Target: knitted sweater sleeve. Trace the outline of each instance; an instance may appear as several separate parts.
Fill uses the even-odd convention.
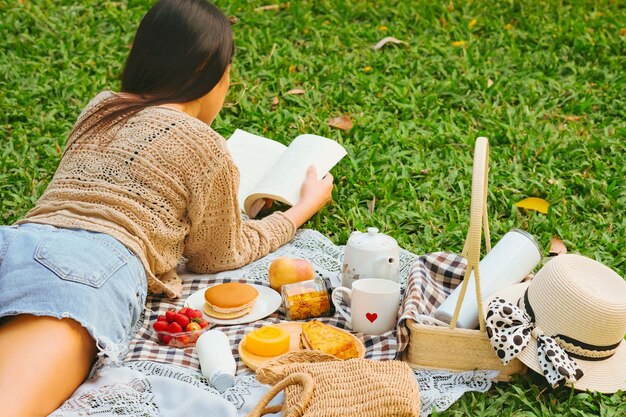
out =
[[[210,173],[203,175],[203,183],[193,188],[188,214],[192,226],[185,240],[185,248],[183,256],[187,259],[187,268],[193,272],[202,273],[212,273],[239,268],[275,250],[289,241],[296,232],[295,224],[280,211],[260,220],[243,221],[240,210],[237,195],[239,184],[239,171],[228,154],[225,158]]]

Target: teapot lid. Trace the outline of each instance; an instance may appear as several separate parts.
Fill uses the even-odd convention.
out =
[[[366,233],[362,233],[356,232],[352,234],[348,240],[348,244],[358,249],[373,250],[372,251],[393,249],[397,247],[397,243],[395,239],[390,236],[380,233],[378,228],[373,227],[369,227]]]

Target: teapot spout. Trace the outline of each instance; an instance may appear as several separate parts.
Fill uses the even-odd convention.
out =
[[[377,260],[375,269],[376,271],[376,276],[380,278],[384,278],[393,280],[397,282],[397,276],[399,261],[397,257],[391,256],[386,256]]]

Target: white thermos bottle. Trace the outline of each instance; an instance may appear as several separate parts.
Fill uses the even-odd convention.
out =
[[[236,363],[231,350],[231,346],[228,337],[223,332],[214,329],[206,332],[199,337],[196,343],[196,348],[200,363],[202,373],[209,381],[213,387],[222,392],[231,387],[234,386],[236,369]]]
[[[483,300],[498,291],[515,284],[522,282],[527,275],[538,265],[542,258],[540,247],[535,238],[527,232],[519,229],[511,229],[479,263],[479,268],[481,280],[481,293]],[[478,306],[475,289],[474,273],[472,272],[469,279],[466,292],[456,325],[461,328],[473,329],[478,326]],[[450,323],[456,307],[461,288],[460,283],[451,294],[434,312],[434,317],[446,323]]]

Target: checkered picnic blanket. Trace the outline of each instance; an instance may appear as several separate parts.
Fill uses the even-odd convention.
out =
[[[411,267],[406,283],[406,288],[398,323],[398,330],[397,334],[399,352],[404,351],[409,343],[409,330],[405,324],[406,320],[412,320],[419,323],[430,324],[434,323],[432,313],[450,294],[463,280],[467,263],[466,259],[456,254],[445,252],[436,252],[420,256]]]
[[[163,314],[170,308],[181,309],[187,297],[197,291],[215,283],[238,282],[268,286],[267,269],[272,260],[279,256],[292,256],[310,259],[318,275],[330,278],[334,286],[338,285],[343,256],[343,247],[338,247],[316,231],[307,230],[299,232],[290,244],[240,270],[226,272],[214,275],[180,274],[183,281],[183,296],[175,301],[155,296],[148,296],[144,313],[143,324],[131,342],[124,362],[139,361],[150,361],[176,365],[199,370],[199,360],[194,348],[174,348],[160,345],[156,336],[151,327],[158,316]],[[352,333],[364,343],[367,358],[378,360],[388,360],[396,358],[398,354],[398,340],[395,330],[377,336]],[[237,372],[247,369],[239,357],[238,346],[245,335],[256,328],[285,321],[284,313],[280,309],[265,319],[248,324],[211,327],[220,330],[228,336],[232,347],[232,351],[238,366]],[[405,280],[411,265],[418,257],[402,249],[400,259],[400,273],[401,281]],[[323,322],[349,331],[349,326],[344,318],[337,314],[332,317],[317,319]]]
[[[400,309],[397,330],[388,332],[378,336],[354,333],[365,345],[367,358],[378,360],[390,360],[399,357],[408,346],[410,333],[405,323],[407,319],[422,323],[431,323],[432,313],[462,281],[467,263],[463,257],[449,252],[436,252],[416,257],[410,268],[403,292],[403,302]],[[150,325],[170,308],[180,309],[189,295],[212,284],[228,282],[241,282],[269,286],[267,279],[246,279],[247,275],[259,277],[258,273],[235,272],[227,273],[236,277],[219,277],[224,274],[212,275],[180,274],[183,281],[183,297],[176,301],[148,295],[143,324],[131,342],[125,361],[151,361],[182,366],[199,370],[199,360],[194,347],[180,349],[160,345]],[[285,318],[281,306],[279,310],[262,320],[240,325],[211,327],[220,330],[229,337],[239,372],[247,368],[239,358],[238,347],[244,336],[251,331],[264,326],[284,322]],[[337,314],[332,317],[318,318],[321,322],[351,331],[344,318]],[[322,266],[314,264],[317,271],[326,271]],[[344,309],[349,311],[349,307],[343,305]],[[258,272],[258,267],[251,270]]]
[[[123,366],[96,376],[80,388],[54,415],[62,416],[95,415],[191,415],[187,406],[193,403],[206,413],[207,405],[214,405],[221,398],[234,406],[239,417],[246,415],[269,389],[257,381],[253,372],[244,367],[238,356],[237,346],[247,332],[264,325],[285,320],[280,310],[260,321],[243,325],[217,327],[229,336],[238,365],[235,386],[220,394],[199,372],[199,362],[193,348],[181,349],[160,346],[151,328],[152,323],[169,308],[181,309],[188,295],[213,283],[236,281],[267,285],[267,272],[269,264],[277,257],[284,256],[310,259],[319,275],[329,277],[334,286],[339,286],[344,247],[335,245],[321,233],[311,230],[301,230],[291,242],[272,253],[238,270],[212,275],[183,275],[184,297],[175,301],[152,296],[148,297],[140,328],[132,341]],[[402,286],[408,285],[406,301],[399,311],[400,325],[408,318],[418,321],[422,313],[430,313],[460,281],[465,268],[464,259],[451,254],[431,254],[420,257],[401,249],[399,275]],[[421,415],[428,416],[433,408],[443,412],[467,391],[487,392],[496,373],[492,371],[477,371],[458,373],[436,370],[415,370],[414,374],[420,387],[422,407]],[[374,359],[393,359],[408,343],[408,331],[403,325],[397,330],[378,336],[355,335],[362,340],[366,348],[366,357]],[[345,330],[347,322],[337,316],[321,320]],[[175,398],[191,398],[189,403],[171,401]]]
[[[178,309],[183,307],[184,299],[174,302],[157,297],[150,296],[146,303],[145,317],[143,325],[131,342],[126,361],[152,361],[172,364],[199,369],[199,360],[194,347],[181,349],[159,345],[156,335],[151,328],[152,323],[169,308],[174,307]],[[244,370],[245,366],[239,357],[238,348],[239,344],[245,335],[255,329],[271,324],[275,324],[286,321],[283,312],[281,308],[265,319],[246,324],[226,326],[216,325],[212,327],[225,333],[229,338],[232,347],[232,351],[238,366],[238,372]],[[398,345],[394,330],[379,336],[373,336],[354,333],[364,343],[367,358],[379,360],[387,360],[394,359],[398,350]],[[196,291],[217,283],[236,282],[269,286],[268,282],[233,278],[218,278],[206,275],[183,275],[184,286],[183,293],[189,295]],[[320,321],[350,331],[345,319],[338,315],[331,317],[316,318]]]

